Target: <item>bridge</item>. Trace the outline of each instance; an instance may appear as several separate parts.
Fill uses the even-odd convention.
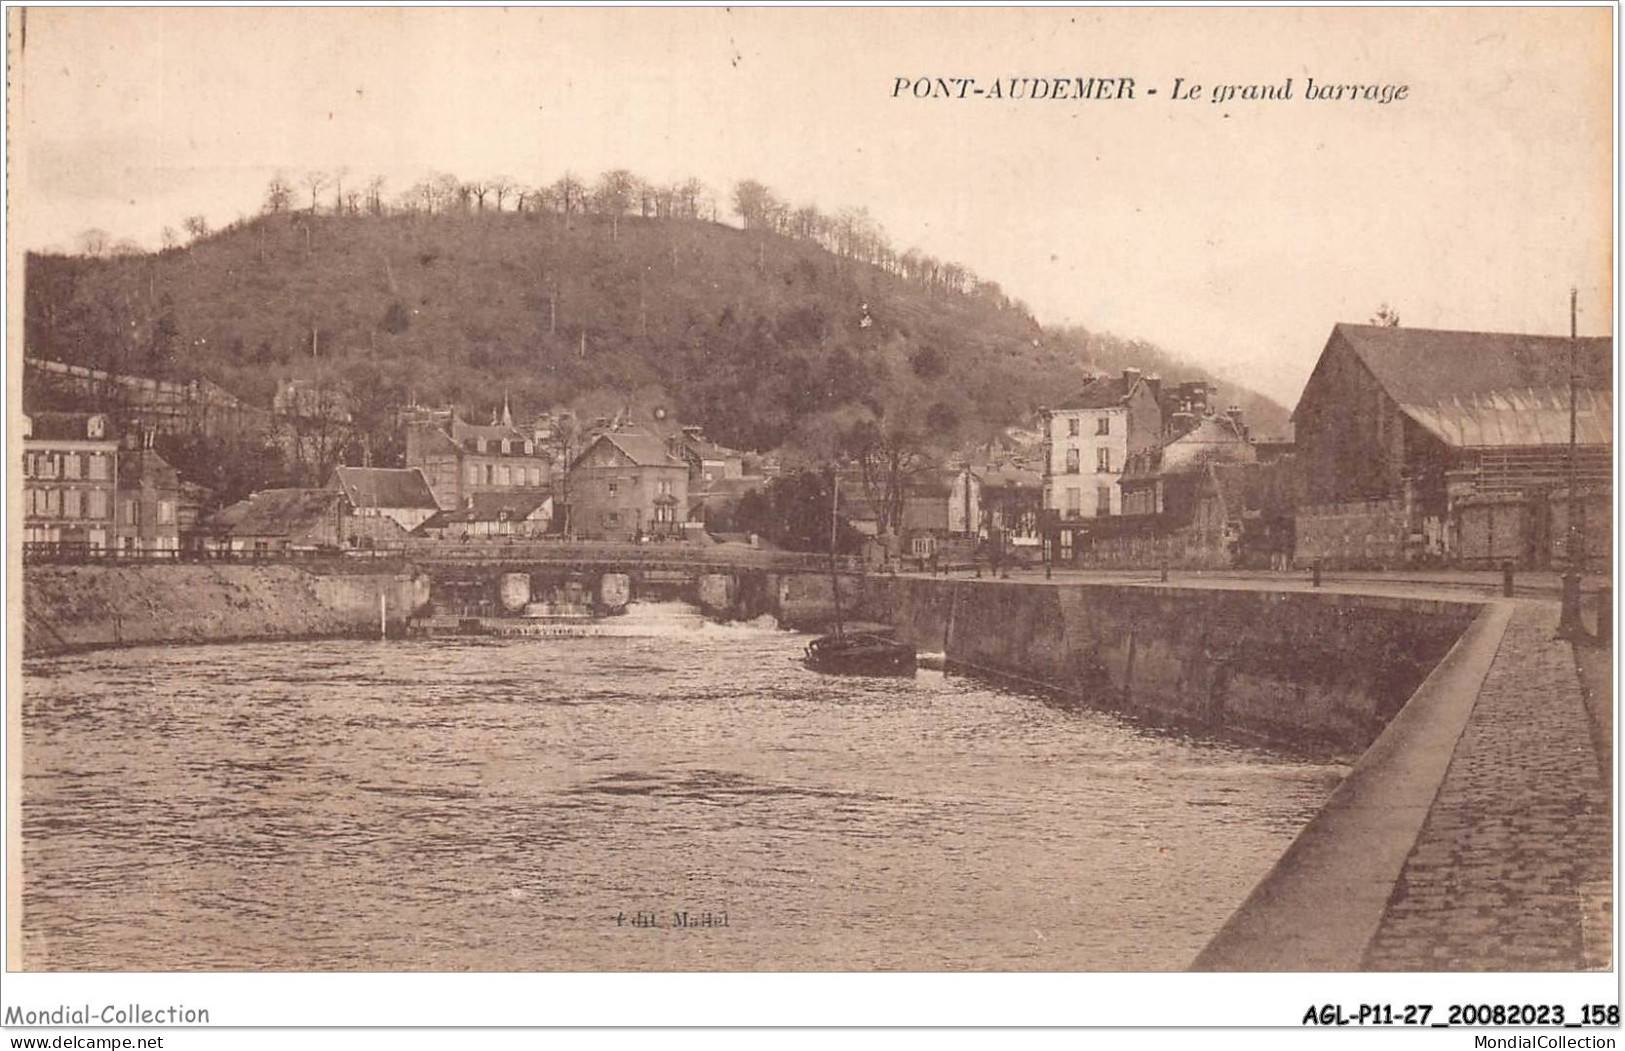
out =
[[[458,542],[412,540],[361,548],[286,548],[271,550],[228,550],[222,549],[126,551],[79,542],[28,542],[23,545],[24,562],[70,564],[93,563],[130,564],[190,562],[274,563],[279,562],[344,564],[357,562],[402,561],[419,565],[568,567],[604,571],[647,569],[697,572],[701,571],[754,570],[768,572],[828,573],[832,566],[828,554],[794,552],[735,544],[698,545],[675,542],[647,543],[543,540]],[[860,560],[853,556],[836,556],[836,568],[843,573],[860,572]]]
[[[751,570],[764,572],[827,573],[832,569],[828,554],[783,551],[736,544],[697,545],[678,542],[652,542],[648,543],[568,541],[463,542],[411,541],[394,547],[347,553],[347,557],[399,557],[421,566],[504,566],[563,567],[601,571],[657,570],[688,572]],[[857,573],[861,568],[858,557],[837,555],[835,568],[844,573]]]
[[[700,545],[677,542],[576,542],[557,540],[509,541],[412,541],[390,548],[346,552],[346,559],[398,559],[431,578],[431,609],[444,616],[507,616],[529,609],[568,610],[589,605],[601,612],[621,609],[629,601],[644,598],[684,598],[711,612],[732,617],[754,617],[768,612],[784,622],[823,620],[832,608],[831,559],[827,554],[782,551],[737,544]],[[861,558],[836,556],[835,571],[850,580],[862,571]]]
[[[24,544],[24,564],[56,563],[130,565],[199,563],[298,564],[322,575],[355,571],[406,572],[428,579],[428,615],[446,617],[532,616],[589,609],[611,613],[638,599],[684,599],[718,615],[747,618],[769,613],[788,623],[821,623],[834,607],[828,554],[783,551],[740,544],[701,545],[674,541],[640,543],[536,539],[441,541],[414,540],[357,548],[319,547],[249,550],[122,551],[79,544]],[[849,595],[855,592],[863,561],[851,556],[837,556],[834,567]]]

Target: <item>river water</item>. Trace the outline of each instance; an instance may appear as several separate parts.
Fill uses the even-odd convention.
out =
[[[1332,791],[1347,765],[1139,727],[1109,713],[1063,707],[1038,696],[923,669],[915,680],[822,678],[793,662],[807,638],[762,625],[714,625],[679,605],[636,606],[602,638],[236,644],[119,650],[27,661],[23,710],[23,963],[30,969],[700,970],[1155,970],[1184,968]]]

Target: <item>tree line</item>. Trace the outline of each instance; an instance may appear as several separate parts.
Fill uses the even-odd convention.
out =
[[[716,193],[700,179],[690,177],[667,182],[646,179],[627,169],[613,169],[589,180],[569,170],[551,182],[531,184],[506,175],[469,179],[438,171],[391,193],[385,175],[356,175],[342,167],[275,174],[264,188],[260,209],[261,214],[324,214],[341,217],[426,216],[470,216],[490,213],[549,214],[571,219],[592,216],[609,221],[612,237],[617,237],[621,218],[721,221],[723,212]],[[975,295],[998,308],[1028,312],[1025,305],[1006,296],[997,282],[981,278],[968,266],[914,249],[896,250],[883,227],[862,207],[844,207],[828,214],[812,203],[793,205],[763,183],[750,178],[737,181],[726,197],[729,212],[748,231],[764,231],[817,245],[841,258],[868,264],[932,294]],[[91,229],[79,235],[78,253],[90,257],[144,255],[141,245],[130,239],[113,240],[105,230]],[[167,251],[204,239],[213,232],[205,216],[194,215],[161,230],[161,247]]]

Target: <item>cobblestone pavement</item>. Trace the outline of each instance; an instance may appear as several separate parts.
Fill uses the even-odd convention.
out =
[[[1611,830],[1609,778],[1599,762],[1570,644],[1553,639],[1559,611],[1553,603],[1519,602],[1437,794],[1364,961],[1368,970],[1579,970],[1608,968],[1611,931]]]

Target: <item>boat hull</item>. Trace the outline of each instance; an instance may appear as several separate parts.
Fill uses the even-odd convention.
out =
[[[891,639],[871,635],[821,636],[807,646],[804,662],[809,669],[826,674],[878,676],[911,676],[916,672],[917,660],[913,647]]]

